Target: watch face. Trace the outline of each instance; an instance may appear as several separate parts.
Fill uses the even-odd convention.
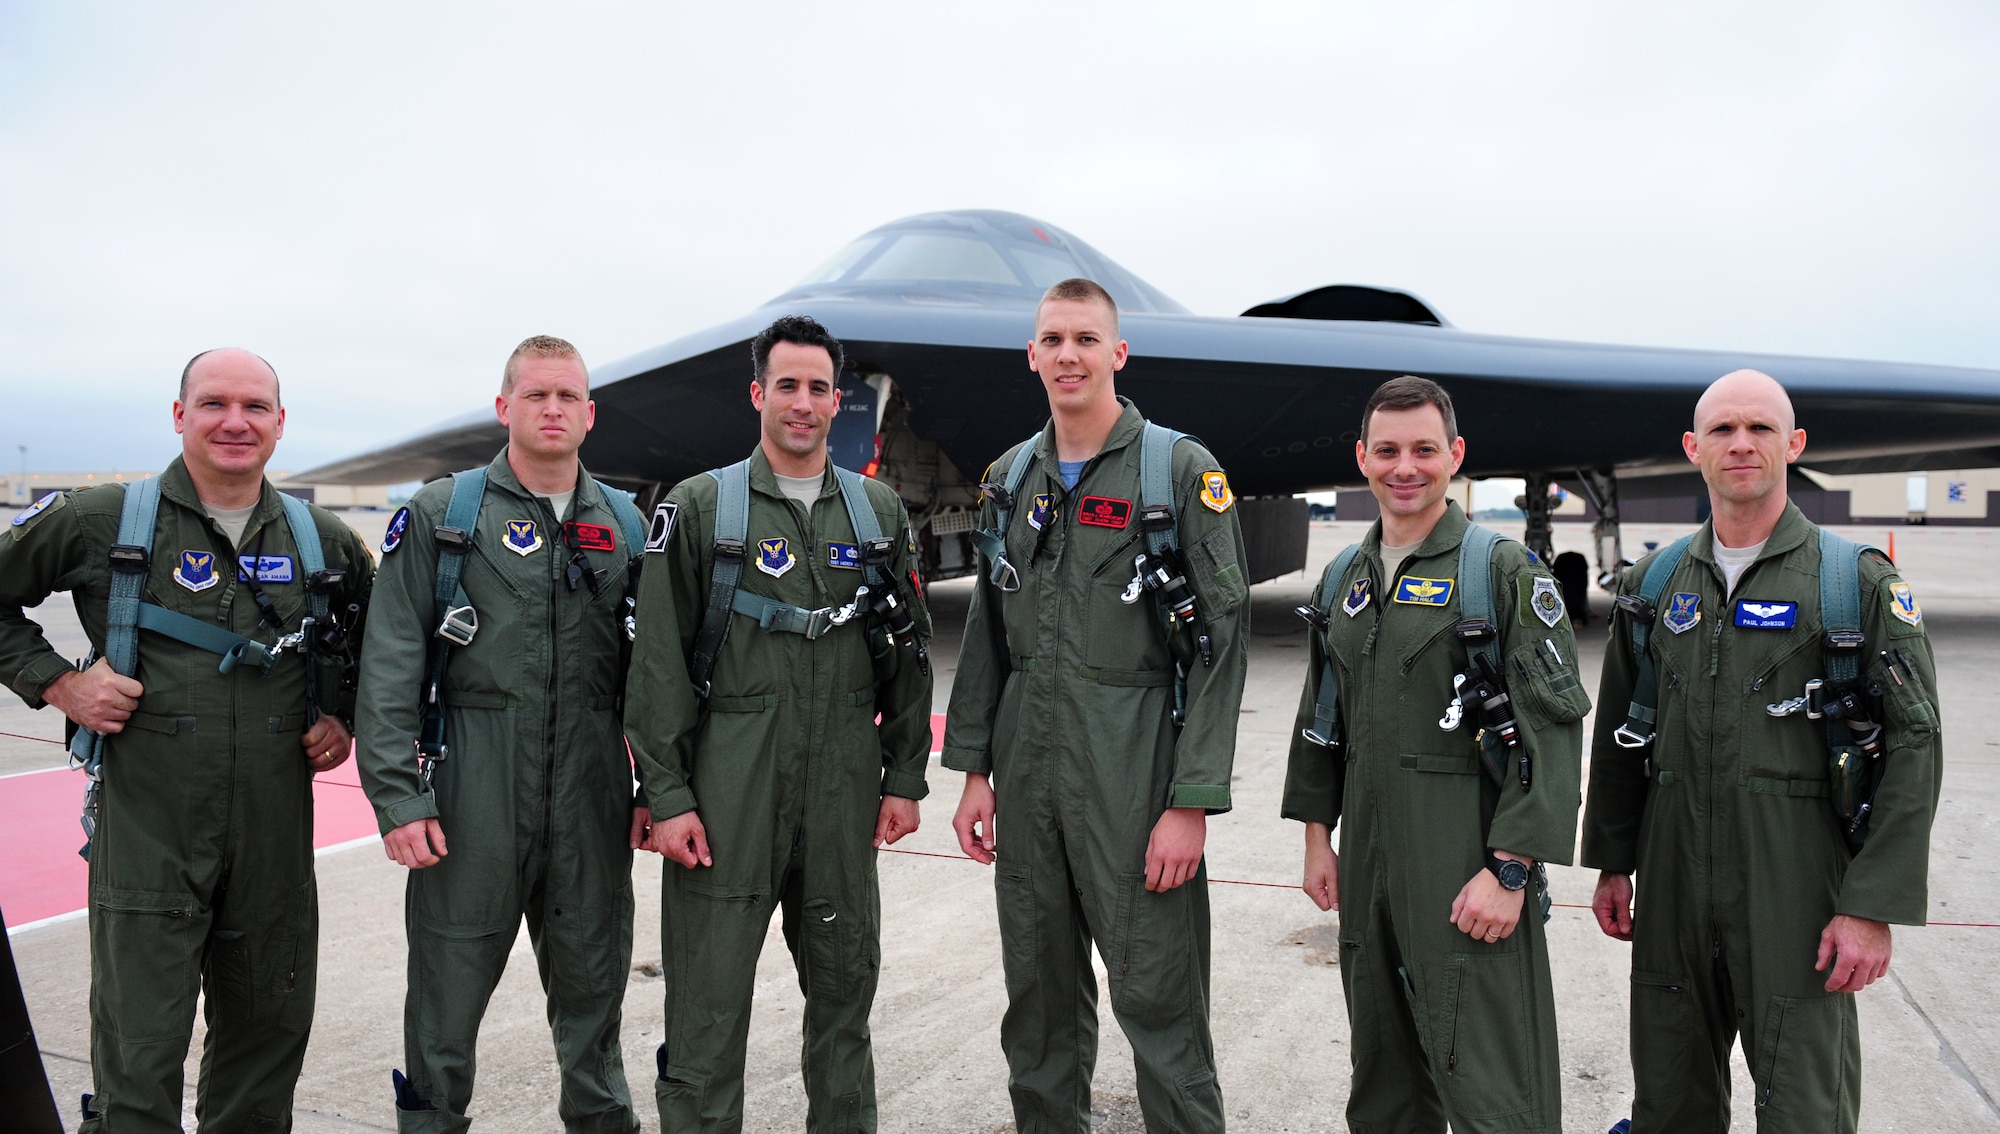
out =
[[[1528,868],[1522,863],[1511,860],[1496,860],[1496,876],[1503,888],[1510,891],[1517,891],[1525,888],[1528,878]]]

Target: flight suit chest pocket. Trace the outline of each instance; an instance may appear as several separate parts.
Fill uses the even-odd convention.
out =
[[[1569,664],[1556,661],[1547,643],[1538,639],[1515,649],[1509,656],[1510,691],[1523,712],[1539,723],[1564,724],[1581,720],[1591,709],[1591,699],[1581,686],[1574,670]]]

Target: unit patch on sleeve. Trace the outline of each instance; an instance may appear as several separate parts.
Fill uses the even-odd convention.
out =
[[[570,521],[564,524],[564,534],[567,545],[577,550],[616,551],[616,546],[613,529],[607,526]]]
[[[1892,585],[1889,593],[1890,597],[1889,612],[1894,618],[1910,626],[1918,626],[1922,624],[1923,615],[1908,583],[1898,582]]]
[[[1128,500],[1095,496],[1084,496],[1079,503],[1078,522],[1087,525],[1118,529],[1127,528],[1132,512],[1132,503]]]
[[[1027,519],[1030,526],[1038,531],[1043,529],[1050,517],[1054,500],[1053,493],[1039,493],[1032,498],[1030,510]]]
[[[1667,608],[1661,615],[1661,622],[1672,633],[1681,634],[1694,627],[1700,620],[1700,594],[1681,592],[1671,596]]]
[[[239,580],[255,579],[261,583],[290,583],[295,581],[294,561],[290,556],[276,555],[239,555]]]
[[[1563,619],[1566,611],[1558,585],[1554,579],[1548,576],[1536,575],[1533,579],[1532,587],[1528,597],[1528,608],[1546,627],[1553,628]]]
[[[1365,577],[1355,581],[1349,587],[1341,608],[1344,613],[1351,618],[1356,616],[1369,605],[1373,581]]]
[[[1235,499],[1224,473],[1220,471],[1203,473],[1200,496],[1202,504],[1216,513],[1226,512],[1233,503]]]
[[[673,532],[678,509],[678,503],[664,502],[657,506],[651,519],[645,550],[649,553],[661,553],[666,551]]]
[[[758,569],[773,577],[781,577],[795,565],[797,559],[789,550],[788,540],[784,537],[768,539],[760,539],[758,543],[759,555],[757,565]]]
[[[408,506],[403,506],[393,515],[387,526],[381,546],[381,550],[385,555],[394,552],[400,545],[404,538],[410,519],[410,510]]]
[[[861,558],[860,549],[857,544],[829,541],[827,545],[828,551],[828,567],[835,568],[857,570],[861,569]]]
[[[63,498],[61,493],[52,493],[45,496],[14,516],[10,526],[15,527],[22,527],[28,523],[45,510],[60,503]]]
[[[1455,580],[1446,579],[1442,580],[1406,576],[1400,579],[1393,600],[1400,604],[1442,606],[1447,605],[1454,589]]]
[[[216,574],[213,553],[190,550],[183,550],[173,574],[176,583],[193,592],[200,592],[214,586],[220,581]]]
[[[1795,628],[1798,606],[1797,602],[1765,601],[1744,599],[1737,602],[1735,611],[1734,624],[1738,628],[1786,630]]]
[[[544,546],[544,542],[536,521],[524,519],[511,519],[506,522],[503,541],[508,550],[522,556],[530,554]]]

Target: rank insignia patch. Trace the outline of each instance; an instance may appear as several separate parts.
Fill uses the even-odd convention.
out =
[[[668,502],[663,502],[657,506],[651,519],[645,550],[649,553],[660,553],[666,551],[672,534],[679,504]]]
[[[290,583],[295,581],[294,561],[290,556],[274,555],[239,555],[239,579],[245,580],[253,578],[262,583]]]
[[[616,547],[613,529],[608,526],[574,522],[564,524],[565,541],[573,548],[580,550],[615,551]]]
[[[1922,613],[1908,583],[1899,582],[1892,585],[1890,589],[1890,605],[1889,612],[1891,616],[1910,626],[1919,626],[1922,622]]]
[[[530,554],[544,546],[544,542],[536,522],[532,520],[518,519],[506,520],[506,529],[503,539],[505,546],[511,551],[523,556]]]
[[[859,545],[854,544],[829,541],[827,545],[828,551],[828,567],[835,568],[857,570],[861,569],[861,557]]]
[[[46,509],[61,499],[60,494],[53,493],[44,497],[16,515],[11,522],[11,526],[18,527],[23,526]]]
[[[790,552],[787,538],[782,537],[770,539],[761,539],[758,544],[759,554],[757,565],[758,569],[774,577],[780,577],[792,568],[797,560]]]
[[[1553,628],[1564,617],[1565,607],[1556,581],[1546,576],[1535,576],[1529,600],[1530,608],[1538,619],[1548,627]]]
[[[1235,498],[1224,473],[1217,471],[1202,474],[1201,503],[1212,511],[1219,513],[1226,512],[1233,503]]]
[[[402,542],[410,520],[410,509],[404,505],[393,515],[387,526],[381,546],[381,550],[385,555],[395,551]]]
[[[1399,580],[1394,597],[1395,602],[1404,604],[1440,606],[1447,605],[1454,589],[1455,580],[1443,580],[1412,577],[1404,577]]]
[[[1700,598],[1698,594],[1682,592],[1671,596],[1667,608],[1661,615],[1661,622],[1671,633],[1680,634],[1694,627],[1700,620],[1701,616],[1699,610]]]
[[[1027,519],[1030,526],[1037,530],[1041,530],[1049,520],[1054,500],[1053,493],[1042,493],[1034,496]]]
[[[1790,629],[1795,628],[1798,604],[1794,602],[1747,600],[1737,601],[1735,612],[1734,625],[1741,628],[1758,629]]]
[[[1357,580],[1349,587],[1341,608],[1344,613],[1351,618],[1356,616],[1369,605],[1372,588],[1372,581],[1365,577]]]
[[[1078,522],[1087,525],[1123,530],[1128,525],[1132,510],[1131,501],[1097,496],[1084,496],[1079,503]]]
[[[175,582],[192,592],[199,592],[214,586],[220,581],[214,570],[214,553],[189,550],[183,550],[173,574]]]

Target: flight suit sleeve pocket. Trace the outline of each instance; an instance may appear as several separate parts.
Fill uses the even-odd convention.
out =
[[[1210,612],[1216,615],[1225,615],[1233,611],[1241,604],[1247,593],[1243,570],[1237,559],[1235,543],[1230,528],[1217,527],[1188,549],[1186,559],[1195,589]]]
[[[1579,721],[1591,710],[1591,700],[1578,681],[1574,669],[1545,655],[1543,643],[1539,640],[1515,649],[1509,657],[1510,682],[1509,689],[1520,711],[1529,714],[1540,723],[1563,724]]]

